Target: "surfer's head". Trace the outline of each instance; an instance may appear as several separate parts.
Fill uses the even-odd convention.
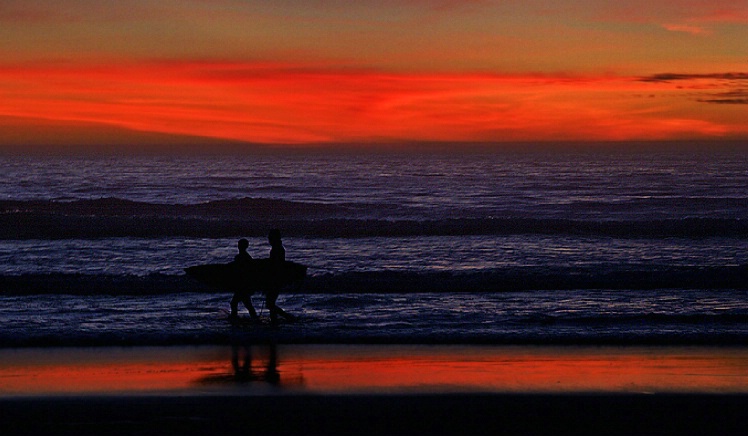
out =
[[[238,247],[240,251],[245,251],[248,249],[249,245],[249,243],[247,239],[246,239],[243,238],[238,241]]]
[[[281,239],[281,234],[279,229],[273,229],[269,231],[268,240],[271,245],[274,245],[282,242]]]

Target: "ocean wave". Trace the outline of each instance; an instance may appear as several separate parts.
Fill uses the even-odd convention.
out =
[[[280,306],[298,318],[275,327],[267,323],[267,308],[262,305],[260,295],[253,299],[262,320],[254,323],[242,309],[238,323],[228,322],[230,295],[201,292],[179,293],[175,288],[163,295],[0,295],[0,347],[149,345],[267,343],[366,343],[609,344],[748,344],[748,321],[747,290],[617,290],[535,291],[473,294],[459,293],[410,293],[281,295]],[[125,280],[121,278],[110,282],[122,284]],[[114,293],[117,285],[104,291]]]
[[[480,270],[471,272],[355,271],[314,275],[305,279],[302,289],[293,292],[312,294],[478,293],[530,291],[615,290],[698,289],[725,289],[748,290],[748,265],[724,267],[690,267],[684,266],[655,269],[626,269],[601,271],[595,268],[517,268]],[[43,273],[39,274],[0,275],[0,292],[4,295],[62,294],[81,295],[158,295],[189,292],[206,293],[217,292],[184,275],[174,275],[155,273],[144,276],[127,275]]]
[[[393,209],[393,206],[371,206],[302,202],[256,198],[220,200],[197,204],[156,204],[112,198],[90,200],[54,201],[0,201],[0,239],[54,239],[120,237],[207,237],[262,236],[268,228],[281,227],[286,235],[317,237],[377,237],[541,234],[546,235],[583,235],[621,237],[687,237],[691,238],[714,237],[748,238],[748,220],[737,218],[693,218],[612,220],[587,218],[575,219],[507,216],[423,218],[373,218],[378,208]]]
[[[619,314],[599,313],[592,315],[587,313],[579,314],[546,314],[540,315],[536,314],[514,321],[530,324],[547,325],[560,324],[590,326],[611,325],[626,326],[630,325],[651,326],[661,326],[667,324],[675,324],[708,327],[715,324],[743,324],[748,323],[748,313],[725,312],[715,311],[711,313],[647,313],[633,314],[627,313]]]
[[[609,290],[693,289],[748,289],[748,265],[732,267],[676,267],[660,269],[626,269],[601,271],[594,267],[578,268],[517,268],[482,270],[471,272],[415,272],[401,271],[348,272],[311,277],[304,286],[306,292],[328,293],[333,292],[356,293],[436,293],[538,291],[602,289]]]
[[[106,346],[294,343],[481,344],[616,344],[637,345],[660,344],[748,345],[748,331],[745,327],[746,315],[732,314],[634,316],[603,313],[589,314],[587,319],[539,322],[540,315],[549,305],[542,300],[528,301],[525,305],[535,316],[497,316],[487,312],[479,305],[459,319],[446,318],[441,310],[421,310],[419,316],[414,316],[406,310],[418,296],[403,302],[381,296],[379,304],[360,304],[356,307],[339,307],[337,297],[322,296],[313,307],[286,299],[281,300],[284,307],[298,316],[297,321],[274,327],[263,322],[253,323],[243,318],[238,325],[228,322],[228,311],[219,309],[229,302],[210,301],[192,294],[203,307],[195,309],[180,299],[166,297],[131,297],[124,300],[114,297],[60,297],[47,299],[42,303],[18,303],[35,306],[34,314],[12,312],[2,316],[4,328],[0,332],[0,347]],[[106,306],[125,304],[137,308],[123,313],[101,310]],[[556,301],[551,306],[564,305]]]
[[[310,216],[346,212],[346,207],[321,203],[303,202],[263,198],[245,198],[217,200],[193,204],[165,204],[136,201],[111,197],[97,199],[55,200],[0,200],[0,214],[26,213],[37,214],[49,214],[71,216],[178,216],[200,216],[209,217],[232,216],[255,216],[260,217],[297,215]]]

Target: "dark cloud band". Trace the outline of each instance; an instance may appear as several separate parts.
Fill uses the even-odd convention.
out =
[[[714,80],[748,80],[748,73],[742,72],[729,72],[727,73],[692,74],[663,73],[640,77],[639,80],[645,82],[664,82],[681,81],[709,79]]]

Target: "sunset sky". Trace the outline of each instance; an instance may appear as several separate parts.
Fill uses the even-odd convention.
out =
[[[360,1],[326,0],[118,0],[4,0],[0,5],[0,145],[22,146],[115,143],[178,143],[190,137],[272,144],[411,142],[415,141],[584,141],[748,138],[748,0],[502,0],[364,0]]]

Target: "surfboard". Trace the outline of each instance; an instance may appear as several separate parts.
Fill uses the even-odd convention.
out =
[[[271,264],[270,259],[254,259],[247,263],[241,264],[237,262],[206,264],[185,268],[186,275],[208,286],[218,292],[251,292],[266,291],[273,288],[281,288],[298,283],[306,277],[307,267],[301,264],[290,261],[284,261],[280,268]],[[284,292],[289,291],[284,288]]]

